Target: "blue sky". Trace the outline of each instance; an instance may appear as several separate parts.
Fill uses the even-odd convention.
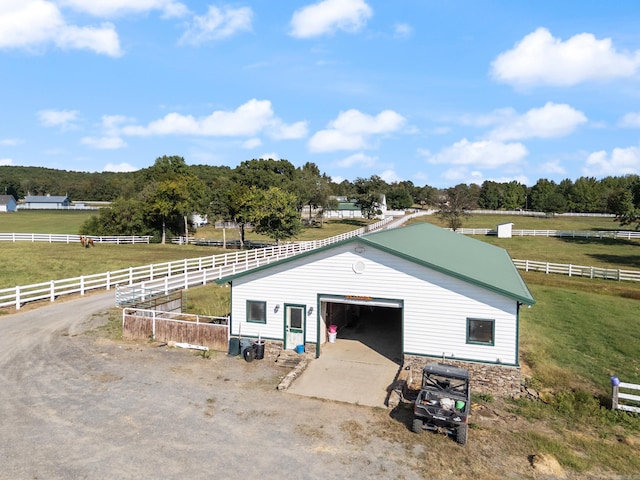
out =
[[[555,180],[640,174],[640,9],[635,1],[532,1],[358,0],[214,2],[187,0],[1,0],[0,5],[0,165],[37,166],[80,171],[127,171],[148,167],[161,155],[182,155],[188,164],[235,165],[252,158],[286,159],[298,166],[312,161],[336,181],[379,175],[388,182],[409,180],[420,186],[448,187],[460,183],[516,180],[531,186],[540,178]]]

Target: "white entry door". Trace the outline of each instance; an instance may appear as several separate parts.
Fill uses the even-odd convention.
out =
[[[305,335],[304,336],[305,318],[305,312],[306,308],[305,306],[291,305],[285,305],[285,344],[284,348],[290,350],[294,349],[299,345],[304,345]]]

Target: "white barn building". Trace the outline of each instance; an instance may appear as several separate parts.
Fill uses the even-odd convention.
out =
[[[15,212],[17,209],[17,203],[13,195],[0,195],[0,212]]]
[[[466,368],[480,367],[484,376],[494,376],[497,369],[511,368],[507,376],[519,385],[519,361],[518,357],[519,311],[521,305],[532,305],[535,301],[504,249],[426,223],[378,232],[356,237],[220,280],[231,284],[231,335],[264,339],[279,343],[283,349],[294,349],[300,345],[320,356],[328,335],[329,325],[337,325],[339,333],[353,324],[371,322],[377,317],[381,336],[397,334],[399,340],[396,348],[400,363],[418,368],[424,363],[445,357],[448,362],[462,362]]]
[[[20,208],[33,210],[38,209],[49,209],[47,210],[67,209],[71,206],[71,202],[68,196],[59,196],[45,195],[41,196],[37,195],[26,195],[24,201]]]

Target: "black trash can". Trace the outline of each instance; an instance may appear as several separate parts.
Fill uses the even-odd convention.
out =
[[[248,339],[240,339],[240,348],[241,354],[247,362],[252,362],[255,358],[255,351],[252,340]]]
[[[236,356],[240,354],[240,342],[238,338],[230,338],[229,340],[228,355],[231,356]]]
[[[259,360],[264,358],[265,346],[265,342],[261,340],[260,341],[256,341],[253,345],[255,352],[255,359]]]
[[[248,348],[252,348],[252,343],[253,343],[251,339],[247,339],[243,338],[244,339],[239,339],[239,346],[240,354],[244,354],[244,351]]]

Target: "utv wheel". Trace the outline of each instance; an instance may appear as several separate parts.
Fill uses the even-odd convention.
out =
[[[467,425],[465,424],[466,425],[462,425],[456,430],[456,434],[455,436],[456,442],[462,445],[465,445],[467,440]]]
[[[422,420],[418,419],[414,419],[413,422],[412,427],[412,431],[415,433],[422,433],[423,429],[423,424]]]
[[[255,358],[255,349],[252,347],[248,347],[244,350],[243,355],[244,359],[248,362],[252,362]]]

